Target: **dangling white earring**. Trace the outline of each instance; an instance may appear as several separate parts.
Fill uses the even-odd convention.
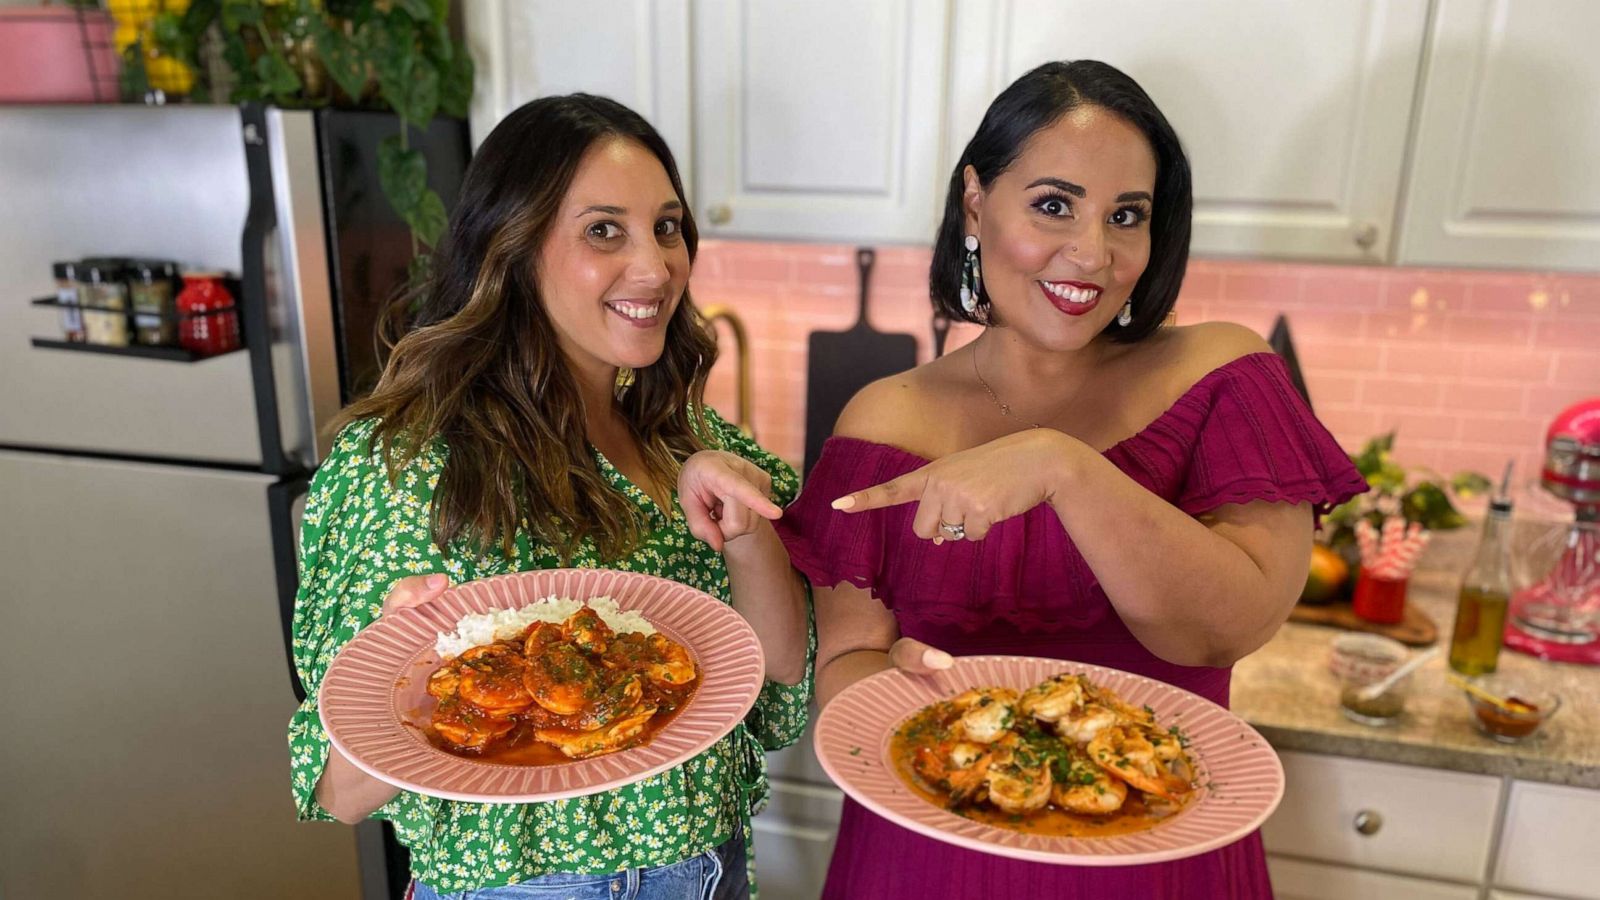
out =
[[[981,293],[981,272],[978,254],[979,242],[975,235],[966,235],[964,243],[966,251],[963,263],[959,295],[961,308],[970,315],[976,311]]]
[[[1126,327],[1131,323],[1133,315],[1132,306],[1132,300],[1131,297],[1126,301],[1124,306],[1119,313],[1116,320],[1119,326]]]

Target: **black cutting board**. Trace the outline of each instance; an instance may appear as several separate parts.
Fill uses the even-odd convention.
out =
[[[840,413],[856,392],[873,381],[911,369],[916,365],[917,345],[912,335],[883,333],[873,330],[867,320],[869,285],[875,254],[871,248],[857,248],[857,261],[860,277],[859,317],[854,326],[843,332],[813,332],[809,337],[806,407],[806,443],[804,472],[809,473],[820,455],[823,443],[832,433]]]

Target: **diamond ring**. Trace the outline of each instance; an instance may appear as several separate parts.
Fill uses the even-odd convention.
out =
[[[957,523],[953,524],[951,523],[941,522],[941,530],[952,540],[963,540],[966,535],[964,524]]]

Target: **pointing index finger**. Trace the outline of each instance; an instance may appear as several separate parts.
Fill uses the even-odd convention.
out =
[[[855,513],[897,505],[919,500],[928,478],[922,468],[884,483],[838,498],[831,504],[833,509]]]

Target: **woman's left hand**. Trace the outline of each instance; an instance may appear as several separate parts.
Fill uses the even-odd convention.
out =
[[[1060,432],[1046,429],[1036,429],[1009,435],[970,449],[951,454],[892,480],[834,500],[833,508],[851,513],[916,502],[913,530],[917,536],[940,543],[946,540],[983,540],[995,523],[1021,514],[1053,498],[1074,450],[1082,444]]]
[[[763,520],[777,520],[783,512],[770,498],[771,478],[766,472],[737,454],[724,451],[701,451],[692,455],[682,466],[678,484],[679,501],[691,532],[717,551],[722,551],[728,542],[755,532]]]

